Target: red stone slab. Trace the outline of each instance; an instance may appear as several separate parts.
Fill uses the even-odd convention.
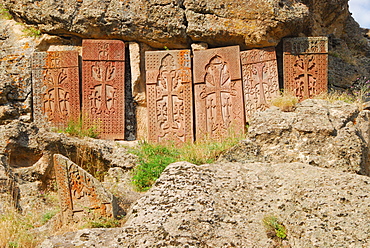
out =
[[[194,89],[196,140],[208,138],[219,140],[230,132],[241,133],[245,133],[245,124],[240,64],[240,55],[239,46],[234,46],[230,47],[218,48],[213,49],[194,51]]]
[[[274,47],[248,50],[240,53],[242,66],[243,83],[244,93],[244,99],[246,120],[249,121],[253,113],[257,111],[264,111],[270,106],[269,102],[275,97],[279,95],[278,71],[277,66],[276,53]]]
[[[67,158],[59,154],[54,154],[54,165],[55,173],[63,218],[62,219],[64,224],[74,221],[78,221],[85,217],[87,217],[92,214],[96,214],[107,217],[116,217],[117,213],[117,206],[116,201],[112,194],[106,191],[100,182],[87,172],[71,161]]]
[[[295,38],[284,39],[283,47],[284,51],[283,57],[284,63],[284,88],[289,91],[293,92],[300,99],[306,99],[327,91],[328,77],[328,41],[327,37],[301,37]]]
[[[78,51],[54,51],[52,52],[37,52],[33,54],[32,65],[33,99],[33,117],[35,122],[41,126],[56,127],[65,127],[69,121],[74,121],[78,120],[80,113],[79,81],[78,64]]]
[[[83,48],[83,53],[82,74],[83,78],[82,89],[82,112],[84,116],[84,123],[87,128],[92,127],[97,127],[100,138],[109,139],[124,139],[125,113],[124,108],[125,104],[124,83],[125,68],[124,61],[124,54],[125,50],[124,43],[118,40],[83,40],[82,44]]]
[[[192,88],[191,69],[190,50],[173,50],[169,51],[145,52],[146,70],[146,77],[148,116],[148,136],[150,141],[154,142],[169,141],[173,141],[177,143],[182,142],[193,141],[193,125],[192,102]]]

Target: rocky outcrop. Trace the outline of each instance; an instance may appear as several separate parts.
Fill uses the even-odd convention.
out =
[[[243,47],[274,46],[285,36],[295,36],[301,33],[310,36],[333,34],[341,38],[344,27],[344,22],[349,16],[347,0],[309,1],[281,1],[277,0],[269,1],[221,1],[217,0],[207,1],[197,1],[191,0],[171,1],[167,0],[145,1],[140,0],[120,1],[116,0],[107,2],[87,0],[75,2],[70,0],[59,2],[44,0],[36,2],[3,0],[5,7],[9,8],[12,14],[27,23],[36,25],[43,31],[48,33],[68,36],[72,35],[84,38],[116,38],[128,41],[134,40],[146,43],[154,47],[161,48],[165,46],[171,48],[188,47],[191,41],[202,41],[214,46],[238,44]]]
[[[55,178],[53,168],[53,154],[60,154],[64,155],[96,177],[103,181],[103,173],[114,167],[121,172],[122,176],[128,173],[131,168],[135,165],[136,160],[135,156],[127,152],[127,148],[115,142],[88,138],[80,139],[61,133],[48,132],[35,126],[33,123],[29,124],[18,121],[14,121],[6,125],[0,125],[0,170],[1,174],[0,189],[0,193],[12,193],[13,202],[21,209],[28,209],[27,202],[19,198],[19,195],[36,194],[40,191],[50,187],[50,180]],[[126,199],[123,194],[117,194],[123,197],[124,203],[124,209],[139,197],[140,193],[134,194],[131,193],[130,198]],[[131,192],[132,188],[128,189],[124,182],[126,192]],[[31,187],[36,192],[30,192]],[[117,179],[114,184],[119,183]],[[22,192],[22,189],[27,191]]]
[[[271,164],[261,163],[229,163],[197,166],[184,162],[180,162],[171,165],[165,170],[154,186],[133,208],[129,219],[123,228],[115,229],[82,230],[51,238],[45,241],[41,247],[152,247],[156,246],[167,247],[276,247],[273,239],[269,238],[262,221],[265,217],[274,216],[285,226],[287,237],[282,243],[286,247],[302,248],[309,247],[327,247],[334,243],[337,247],[365,247],[369,245],[370,235],[368,228],[370,221],[368,207],[370,186],[368,177],[344,173],[300,163]]]
[[[35,49],[36,44],[35,39],[26,35],[22,30],[26,27],[12,20],[4,20],[0,18],[0,102],[0,125],[9,123],[10,120],[19,118],[25,121],[31,121],[31,88],[32,84],[31,81],[30,58]]]
[[[322,167],[355,173],[368,174],[369,166],[367,157],[368,151],[368,144],[365,140],[368,135],[360,133],[365,127],[367,122],[362,118],[358,120],[359,112],[358,106],[340,101],[332,103],[325,100],[311,99],[302,102],[298,104],[293,112],[284,112],[275,107],[263,112],[259,112],[254,115],[251,121],[248,135],[250,140],[242,141],[239,145],[235,147],[222,157],[220,161],[238,161],[242,162],[257,161],[284,162],[301,162]],[[361,115],[365,115],[369,111],[364,111]]]

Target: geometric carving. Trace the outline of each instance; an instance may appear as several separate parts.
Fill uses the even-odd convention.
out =
[[[97,214],[101,216],[112,217],[116,217],[117,213],[117,206],[115,197],[104,189],[100,182],[87,172],[71,161],[67,158],[59,154],[54,154],[54,167],[61,207],[63,223],[67,224],[73,221],[77,222],[82,219],[82,218],[91,214]]]
[[[83,40],[82,45],[82,53],[83,65],[82,74],[83,78],[82,89],[82,110],[86,118],[84,118],[84,125],[88,128],[94,126],[98,128],[99,137],[106,139],[124,139],[125,114],[124,107],[125,103],[124,84],[125,67],[124,63],[125,57],[125,46],[123,42],[118,40]]]
[[[328,73],[328,37],[300,37],[298,38],[294,38],[284,39],[283,49],[284,53],[284,88],[289,91],[293,92],[300,100],[313,97],[314,96],[327,91]]]
[[[255,111],[263,111],[267,109],[271,100],[279,95],[279,88],[277,64],[275,49],[272,47],[267,48],[247,50],[240,53],[242,65],[243,82],[244,92],[244,99],[246,119],[248,122]]]
[[[165,51],[145,52],[146,70],[146,79],[147,95],[149,140],[153,142],[172,141],[178,143],[182,142],[193,141],[193,126],[192,103],[192,91],[191,68],[190,50],[172,50],[170,51]]]
[[[32,59],[32,71],[33,93],[33,118],[35,122],[42,126],[57,127],[66,127],[69,121],[77,120],[80,113],[78,59],[78,51],[56,51],[54,52],[34,52]]]
[[[194,85],[196,136],[197,140],[209,138],[219,140],[230,132],[241,133],[245,133],[245,122],[243,104],[243,99],[240,64],[240,55],[239,46],[234,46],[230,47],[218,48],[213,49],[194,51]]]

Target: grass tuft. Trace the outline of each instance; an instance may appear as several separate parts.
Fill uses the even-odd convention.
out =
[[[96,125],[92,126],[93,127],[86,128],[84,124],[84,120],[83,118],[79,118],[77,121],[73,120],[69,121],[66,128],[60,128],[58,131],[58,132],[67,133],[73,136],[81,138],[85,137],[98,138],[99,135],[98,128]]]
[[[241,139],[245,138],[241,135],[231,135],[231,136],[221,141],[208,140],[200,141],[193,143],[185,143],[176,145],[172,143],[152,143],[142,142],[139,147],[130,149],[130,152],[138,156],[140,161],[134,170],[132,180],[134,185],[138,191],[147,191],[159,177],[162,172],[169,164],[180,161],[187,161],[196,165],[211,163],[215,161],[220,155],[238,143]]]
[[[289,112],[294,111],[295,107],[299,100],[292,92],[287,91],[283,91],[280,96],[277,97],[271,100],[271,105],[278,107],[283,111],[285,112]]]
[[[22,31],[26,36],[33,37],[40,37],[41,35],[41,31],[38,29],[32,26],[27,26],[29,27],[25,27]]]
[[[4,7],[1,3],[0,6],[0,19],[9,20],[11,20],[13,18],[11,14],[10,14],[8,9],[4,8]]]
[[[271,238],[277,238],[281,240],[283,240],[287,238],[287,233],[286,229],[282,223],[278,221],[278,219],[274,216],[266,216],[263,220],[263,224],[265,225],[267,232],[268,236]]]

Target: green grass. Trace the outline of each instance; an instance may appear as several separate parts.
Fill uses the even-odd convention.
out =
[[[82,138],[85,137],[97,138],[99,136],[98,127],[95,125],[91,127],[85,127],[83,123],[84,121],[84,119],[83,118],[79,118],[77,121],[73,120],[72,120],[67,123],[67,127],[63,128],[60,128],[57,132],[67,133],[73,136]]]
[[[27,26],[29,27],[25,27],[22,31],[26,36],[33,37],[40,37],[41,35],[41,31],[36,28],[32,26]]]
[[[0,19],[11,20],[13,18],[11,14],[10,14],[8,9],[4,8],[4,6],[0,4]]]
[[[187,161],[191,163],[199,165],[202,164],[213,163],[221,154],[235,145],[243,138],[241,135],[231,135],[230,137],[226,138],[222,141],[215,141],[209,140],[193,143],[186,143],[178,145],[171,143],[164,143],[160,144],[143,142],[138,148],[131,149],[130,152],[138,156],[139,158],[139,162],[133,172],[132,182],[138,191],[147,191],[159,177],[163,171],[169,164],[180,161]]]
[[[282,240],[287,238],[287,233],[286,229],[283,224],[281,224],[275,216],[266,216],[263,220],[263,222],[268,232],[273,234],[272,236]]]

